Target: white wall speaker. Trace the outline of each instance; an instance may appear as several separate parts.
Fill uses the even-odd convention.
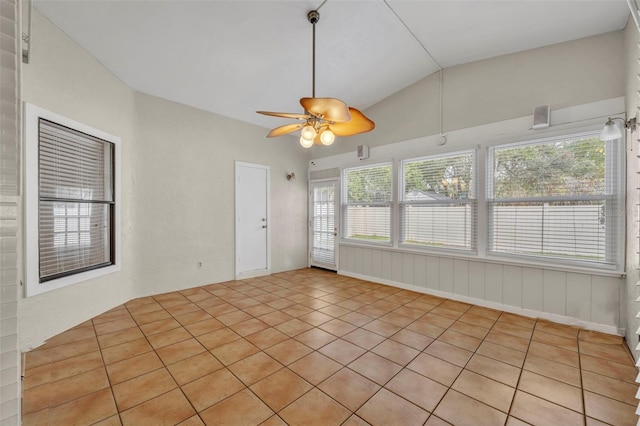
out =
[[[549,105],[535,107],[533,111],[533,124],[532,129],[539,129],[548,128],[550,125],[550,110]]]
[[[364,145],[359,145],[357,148],[357,157],[361,160],[368,159],[369,157],[369,147]]]

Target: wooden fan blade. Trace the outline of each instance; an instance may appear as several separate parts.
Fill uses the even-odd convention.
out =
[[[301,98],[300,103],[306,111],[315,116],[321,117],[323,119],[331,122],[342,123],[350,121],[351,119],[348,106],[343,102],[338,99],[332,98]]]
[[[336,136],[349,136],[370,131],[375,128],[375,123],[368,118],[361,112],[354,108],[349,107],[349,111],[352,118],[349,122],[343,123],[337,123],[329,125],[330,128]]]
[[[292,123],[294,124],[289,124],[277,127],[271,130],[267,136],[268,138],[275,137],[287,134],[295,131],[301,129],[304,125],[304,123]]]
[[[311,118],[310,115],[306,114],[290,113],[275,112],[267,111],[256,111],[257,113],[265,115],[272,116],[295,119],[304,120]]]

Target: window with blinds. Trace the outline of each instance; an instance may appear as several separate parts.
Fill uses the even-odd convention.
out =
[[[475,240],[476,203],[475,196],[475,151],[466,151],[443,155],[404,160],[400,163],[401,187],[401,196],[399,201],[400,221],[400,244],[469,250],[475,249]]]
[[[566,137],[492,147],[488,152],[487,185],[488,229],[488,250],[492,253],[574,263],[616,267],[622,261],[619,251],[618,236],[622,229],[624,210],[621,182],[624,170],[622,141],[604,142],[600,140],[597,133],[586,133]]]
[[[39,247],[39,280],[43,282],[85,271],[114,264],[114,234],[113,229],[115,200],[114,195],[114,144],[41,118],[38,129],[38,145],[39,197],[38,201]]]
[[[391,243],[391,215],[392,193],[392,163],[385,163],[371,166],[351,168],[343,170],[342,210],[343,218],[343,238],[348,239],[374,243]]]

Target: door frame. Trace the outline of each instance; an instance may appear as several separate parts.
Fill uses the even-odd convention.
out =
[[[271,193],[270,176],[270,166],[259,164],[240,161],[235,161],[235,176],[234,185],[235,207],[235,262],[235,279],[242,279],[270,275],[271,273],[271,226],[270,219],[271,215],[270,198]],[[238,181],[240,176],[239,171],[241,167],[248,167],[262,169],[266,171],[266,222],[267,226],[266,231],[266,269],[257,270],[245,272],[239,272],[240,268],[239,258],[240,254],[239,219],[240,219],[238,202],[239,196],[239,188]]]
[[[335,205],[334,212],[334,222],[336,230],[334,255],[335,267],[336,273],[339,269],[339,244],[341,236],[341,180],[337,177],[328,178],[309,180],[308,199],[308,262],[308,267],[315,266],[322,268],[327,267],[319,264],[313,264],[312,258],[313,242],[313,191],[312,186],[315,184],[319,184],[331,182],[335,182],[335,188],[334,201]],[[333,271],[333,268],[326,268]]]

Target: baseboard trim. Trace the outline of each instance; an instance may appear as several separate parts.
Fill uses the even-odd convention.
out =
[[[619,329],[615,326],[590,322],[571,317],[517,307],[513,306],[485,300],[418,286],[366,275],[338,269],[337,274],[395,287],[463,302],[533,318],[539,318],[567,325],[576,326],[591,330],[614,335],[620,335],[624,336],[624,333],[620,334]]]
[[[264,269],[262,270],[257,270],[239,273],[240,274],[236,274],[235,279],[239,280],[258,277],[271,275],[272,271],[269,269]]]

